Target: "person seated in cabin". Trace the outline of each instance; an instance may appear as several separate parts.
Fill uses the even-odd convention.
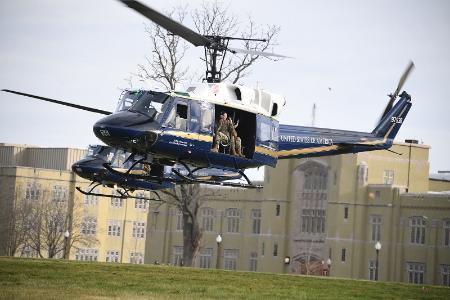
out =
[[[212,152],[218,152],[219,150],[219,146],[220,144],[225,145],[229,143],[230,139],[229,129],[229,125],[227,121],[228,117],[227,113],[225,112],[221,112],[220,115],[219,119],[216,121],[215,128],[213,143]]]
[[[230,134],[231,154],[236,156],[245,157],[242,153],[242,148],[241,139],[237,134],[236,128],[237,128],[239,124],[239,120],[237,120],[236,125],[231,118],[229,116],[227,120],[229,133]]]

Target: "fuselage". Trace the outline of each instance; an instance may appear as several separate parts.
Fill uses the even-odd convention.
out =
[[[161,164],[173,164],[180,161],[198,167],[232,169],[246,169],[266,165],[274,167],[279,159],[309,157],[365,151],[389,148],[411,105],[409,95],[405,94],[372,133],[288,125],[279,125],[277,117],[256,109],[245,109],[245,106],[237,105],[231,101],[210,101],[193,97],[186,93],[163,93],[147,91],[135,92],[131,105],[127,107],[121,104],[115,113],[100,120],[94,126],[94,132],[97,137],[108,145],[130,152],[151,156],[154,162]],[[233,122],[240,123],[236,128],[237,135],[242,141],[242,149],[243,157],[231,154],[229,144],[221,145],[218,152],[212,150],[217,122],[222,112],[226,112]]]

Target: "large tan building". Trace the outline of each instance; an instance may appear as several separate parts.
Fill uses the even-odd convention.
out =
[[[378,280],[450,285],[450,198],[448,181],[439,179],[437,183],[429,179],[428,146],[406,143],[398,143],[391,149],[395,152],[379,151],[329,157],[280,161],[277,168],[265,170],[264,190],[247,190],[231,188],[204,187],[202,193],[207,196],[203,202],[198,215],[203,233],[200,250],[194,263],[199,267],[320,275],[330,271],[332,276],[367,279],[376,279],[376,257],[375,242],[380,241]],[[41,164],[39,169],[32,166],[39,163],[22,157],[28,157],[26,153],[18,154],[20,146],[4,145],[0,147],[0,201],[3,211],[6,204],[52,194],[53,190],[63,189],[68,203],[73,203],[72,214],[81,210],[80,234],[92,235],[91,245],[75,245],[70,252],[70,259],[122,262],[182,264],[183,243],[182,230],[182,215],[177,208],[163,204],[150,204],[136,200],[122,200],[114,198],[86,197],[74,190],[75,186],[87,187],[89,183],[73,175],[67,168],[83,154],[73,155],[78,149],[68,149],[57,166]],[[35,255],[28,249],[23,248],[15,255]],[[5,153],[16,153],[16,160],[5,158]],[[97,192],[110,194],[109,190],[100,187]],[[2,242],[9,233],[2,231],[0,235]],[[219,233],[223,239],[219,245],[215,240]],[[7,218],[2,216],[1,221],[4,225]],[[76,229],[71,228],[72,234],[76,235]]]
[[[12,251],[17,256],[42,257],[52,256],[60,258],[64,256],[64,250],[70,248],[69,259],[137,263],[143,263],[147,223],[148,203],[138,200],[126,200],[118,198],[105,198],[94,196],[85,196],[74,188],[79,187],[86,189],[90,183],[70,172],[71,164],[85,156],[86,150],[65,148],[43,148],[24,145],[0,144],[0,255],[10,255]],[[35,226],[39,223],[41,234],[23,236],[24,231],[29,230],[26,226]],[[112,194],[109,188],[97,187],[94,192]],[[64,233],[67,229],[69,233],[68,244],[74,244],[70,247],[65,247]],[[58,236],[52,240],[42,237],[46,233],[53,233]],[[57,218],[55,230],[48,224]],[[38,215],[42,217],[38,223],[35,219]],[[49,248],[55,248],[52,254]],[[33,213],[40,208],[38,214]]]

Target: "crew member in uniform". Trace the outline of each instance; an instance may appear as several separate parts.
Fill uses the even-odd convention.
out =
[[[230,140],[229,124],[227,120],[228,116],[226,112],[221,112],[220,116],[218,120],[215,125],[215,130],[214,137],[213,146],[211,151],[216,152],[220,151],[219,150],[219,146],[221,143],[224,144],[228,144]]]

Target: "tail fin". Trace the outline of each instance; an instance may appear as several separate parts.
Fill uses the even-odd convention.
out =
[[[400,99],[389,112],[387,112],[376,127],[372,132],[373,135],[378,138],[387,139],[393,140],[398,132],[406,117],[411,107],[411,97],[405,91],[400,95]]]

